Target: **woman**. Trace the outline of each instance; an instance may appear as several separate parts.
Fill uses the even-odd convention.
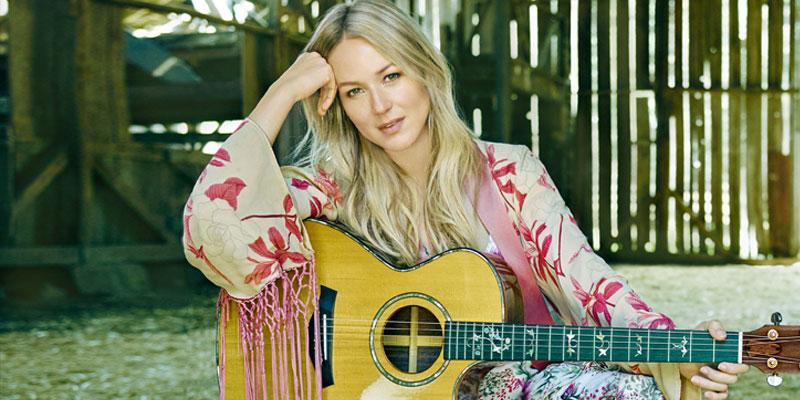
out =
[[[423,35],[414,21],[389,3],[373,0],[335,6],[321,21],[302,55],[268,90],[242,126],[223,145],[202,174],[186,206],[184,243],[188,260],[223,290],[222,300],[238,299],[240,312],[253,317],[245,325],[260,321],[270,325],[270,308],[277,303],[297,308],[276,289],[276,282],[294,279],[313,270],[313,250],[297,220],[311,216],[338,220],[382,252],[401,263],[410,264],[452,247],[467,246],[482,250],[494,259],[503,257],[483,224],[466,193],[475,193],[485,168],[491,168],[493,186],[506,202],[506,213],[519,235],[527,260],[553,313],[564,322],[581,325],[674,328],[671,319],[653,311],[590,248],[540,162],[525,147],[481,142],[458,117],[452,94],[451,74],[444,58]],[[510,363],[494,368],[481,382],[480,391],[483,398],[663,398],[701,390],[708,399],[725,399],[728,387],[747,366],[723,363],[716,367],[685,364],[637,364],[609,366],[589,363],[554,363],[540,370],[527,363]],[[293,103],[301,100],[310,126],[310,150],[303,168],[279,167],[270,148]],[[718,340],[726,336],[718,321],[701,324]]]

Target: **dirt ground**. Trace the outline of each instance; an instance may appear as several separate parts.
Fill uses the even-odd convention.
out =
[[[0,399],[213,399],[218,397],[216,382],[214,292],[208,291],[176,300],[144,299],[135,303],[114,301],[96,304],[68,305],[59,310],[39,311],[5,311],[0,317]],[[730,330],[752,330],[768,322],[772,311],[782,311],[785,324],[800,324],[800,265],[789,267],[763,267],[741,266],[695,267],[619,265],[615,267],[652,306],[672,316],[680,327],[688,328],[705,319],[721,319]],[[731,391],[729,399],[800,399],[800,375],[785,376],[782,387],[772,388],[766,384],[765,375],[752,368]]]

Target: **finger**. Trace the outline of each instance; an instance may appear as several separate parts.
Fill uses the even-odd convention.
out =
[[[700,372],[713,381],[720,383],[729,384],[727,385],[733,384],[737,381],[738,377],[734,375],[723,372],[707,366],[705,366],[700,369]]]
[[[695,385],[703,389],[709,390],[717,392],[725,392],[728,388],[726,384],[722,383],[715,382],[711,380],[700,375],[696,375],[691,378],[691,382]]]
[[[724,362],[719,364],[718,369],[725,372],[729,374],[736,374],[736,375],[744,373],[748,371],[750,367],[745,364],[737,364]]]
[[[714,339],[720,341],[726,339],[726,333],[720,321],[716,320],[708,322],[708,331]]]
[[[718,400],[725,399],[729,396],[727,392],[723,392],[719,393],[710,391],[706,391],[704,395],[705,399]]]
[[[331,68],[330,73],[330,80],[326,85],[327,93],[327,97],[325,105],[326,111],[331,105],[335,99],[337,91],[337,86],[335,77]]]
[[[323,86],[319,88],[319,96],[317,106],[317,110],[320,115],[324,115],[326,110],[326,105],[329,94],[328,89],[330,82],[330,76],[326,82]]]

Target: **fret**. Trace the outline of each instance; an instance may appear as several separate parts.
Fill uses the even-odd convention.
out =
[[[666,344],[667,352],[667,362],[671,361],[670,360],[671,346],[671,334],[669,330],[667,332],[667,340]]]
[[[689,333],[689,360],[688,360],[691,364],[692,360],[692,351],[693,339],[692,334],[693,336],[693,331],[690,330]]]
[[[713,336],[712,338],[712,362],[716,362],[716,340],[713,339]]]
[[[649,363],[650,361],[650,346],[651,348],[650,340],[651,334],[649,330],[647,332],[647,355],[646,359]]]
[[[491,342],[489,341],[490,342],[489,355],[489,359],[492,360],[493,360],[494,355],[494,351],[491,350],[493,350],[491,347]],[[492,323],[489,328],[490,330],[491,328],[491,332],[494,332],[494,326]],[[482,331],[483,334],[485,331],[485,327]],[[481,342],[487,342],[485,340]]]
[[[593,327],[592,347],[592,361],[596,361],[595,351],[594,351],[597,347],[597,327]]]
[[[461,343],[460,349],[461,351],[461,359],[467,359],[466,339],[466,335],[467,325],[463,323],[459,323],[459,328],[457,332],[457,339],[460,339]]]
[[[472,351],[472,355],[470,359],[475,359],[476,355],[476,349],[475,345],[472,340],[475,334],[475,329],[476,323],[474,322],[467,326],[468,329],[465,331],[465,335],[464,339],[468,347],[470,347]]]
[[[549,325],[548,328],[548,344],[547,348],[548,354],[548,360],[552,360],[551,349],[552,351],[552,344],[551,346],[552,340],[552,325]]]
[[[628,328],[628,338],[627,355],[627,359],[630,360],[631,360],[631,345],[632,329]]]
[[[609,361],[613,361],[613,350],[614,352],[613,343],[613,337],[614,331],[613,326],[610,330],[609,339]]]
[[[449,355],[450,349],[450,344],[448,339],[449,335],[448,329],[448,325],[447,321],[445,321],[444,332],[444,340],[445,346],[443,349],[443,356],[444,360],[449,359],[450,353]]]
[[[466,350],[464,346],[463,333],[465,326],[461,323],[456,323],[456,349],[457,359],[466,359]],[[459,358],[458,356],[459,349],[461,351],[461,355]],[[459,340],[461,341],[460,346],[459,345]]]
[[[743,338],[743,332],[739,332],[737,336],[737,363],[741,364],[742,362],[742,358]]]

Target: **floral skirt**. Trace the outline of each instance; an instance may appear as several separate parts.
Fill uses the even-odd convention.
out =
[[[541,371],[532,368],[529,362],[512,362],[495,367],[481,380],[479,388],[480,398],[487,400],[530,400],[534,399],[561,400],[607,399],[630,400],[663,400],[664,397],[651,376],[629,374],[616,366],[609,366],[605,364],[588,362],[551,364]]]

